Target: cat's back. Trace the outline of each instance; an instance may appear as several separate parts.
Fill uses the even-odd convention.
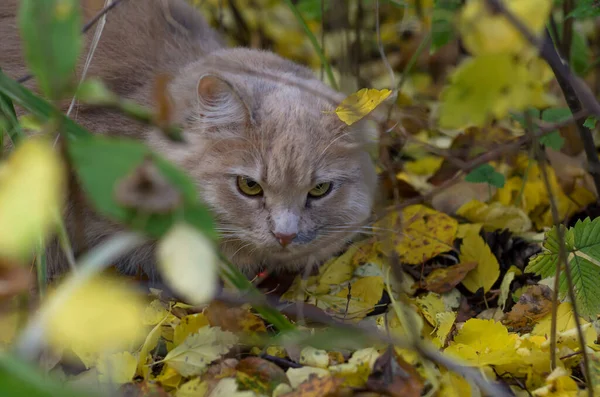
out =
[[[100,77],[106,81],[112,89],[121,94],[131,93],[139,86],[146,84],[156,73],[174,73],[182,66],[213,51],[222,47],[220,39],[216,33],[195,9],[183,0],[121,0],[107,15],[106,23],[92,61],[88,70],[88,76]],[[17,78],[28,74],[23,60],[17,24],[17,12],[20,0],[0,0],[0,66],[10,77]],[[88,22],[102,10],[107,3],[103,0],[80,0],[84,22]],[[95,32],[95,26],[87,32],[78,70],[80,74]]]

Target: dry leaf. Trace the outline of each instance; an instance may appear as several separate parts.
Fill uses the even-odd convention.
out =
[[[421,282],[420,287],[430,291],[442,294],[450,291],[464,279],[467,274],[477,266],[477,262],[473,261],[474,262],[462,262],[456,265],[435,269]]]
[[[502,323],[509,327],[523,332],[528,332],[536,322],[550,312],[552,305],[552,292],[550,288],[544,285],[534,285],[526,287],[519,299],[519,300],[512,308],[510,312],[506,313]]]
[[[391,91],[387,89],[380,90],[364,88],[351,95],[344,99],[336,109],[335,112],[342,121],[348,125],[351,125],[360,120],[372,111],[380,104],[391,95]]]
[[[475,262],[478,265],[466,275],[462,283],[468,290],[474,293],[480,288],[484,288],[484,292],[488,292],[500,275],[500,269],[498,261],[491,251],[490,248],[479,234],[474,233],[470,233],[462,240],[460,258],[461,263]]]

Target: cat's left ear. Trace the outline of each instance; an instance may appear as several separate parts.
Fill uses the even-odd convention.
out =
[[[197,85],[198,110],[201,121],[208,127],[221,127],[232,126],[244,127],[254,122],[249,102],[246,96],[232,84],[222,77],[211,74],[201,76]]]

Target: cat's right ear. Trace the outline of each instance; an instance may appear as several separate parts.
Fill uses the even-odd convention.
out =
[[[226,80],[216,75],[208,74],[203,76],[199,79],[197,87],[199,119],[206,128],[215,128],[231,126],[246,126],[254,123],[253,119],[251,109],[246,98],[230,83]]]

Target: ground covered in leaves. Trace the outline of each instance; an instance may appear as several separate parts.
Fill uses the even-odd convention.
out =
[[[460,8],[460,2],[416,1],[347,1],[337,19],[330,1],[253,1],[254,8],[214,0],[195,2],[232,43],[268,49],[309,66],[350,95],[335,112],[348,125],[368,115],[381,132],[374,154],[381,182],[380,202],[371,225],[357,225],[362,235],[342,253],[307,275],[259,274],[252,282],[263,294],[237,292],[245,282],[226,277],[224,289],[208,306],[190,305],[172,297],[170,289],[154,288],[142,296],[132,288],[139,280],[104,278],[88,281],[72,294],[49,287],[58,309],[45,320],[48,346],[39,362],[51,375],[48,391],[62,383],[106,395],[191,397],[436,396],[500,395],[574,397],[600,393],[600,230],[596,188],[587,167],[584,148],[573,122],[581,120],[595,137],[597,120],[592,114],[572,115],[550,68],[503,16],[475,0]],[[587,11],[577,8],[570,67],[591,87],[599,80],[592,49],[600,39]],[[541,32],[551,13],[552,2],[541,0],[505,1],[532,32]],[[20,334],[22,314],[8,306],[0,316],[0,340],[6,347],[30,339]],[[179,229],[164,240],[200,246],[205,242],[189,238],[189,230]],[[307,30],[323,41],[329,63],[324,65]],[[14,158],[26,158],[39,147],[25,146]],[[79,157],[91,156],[79,142]],[[0,381],[9,381],[3,371]]]

